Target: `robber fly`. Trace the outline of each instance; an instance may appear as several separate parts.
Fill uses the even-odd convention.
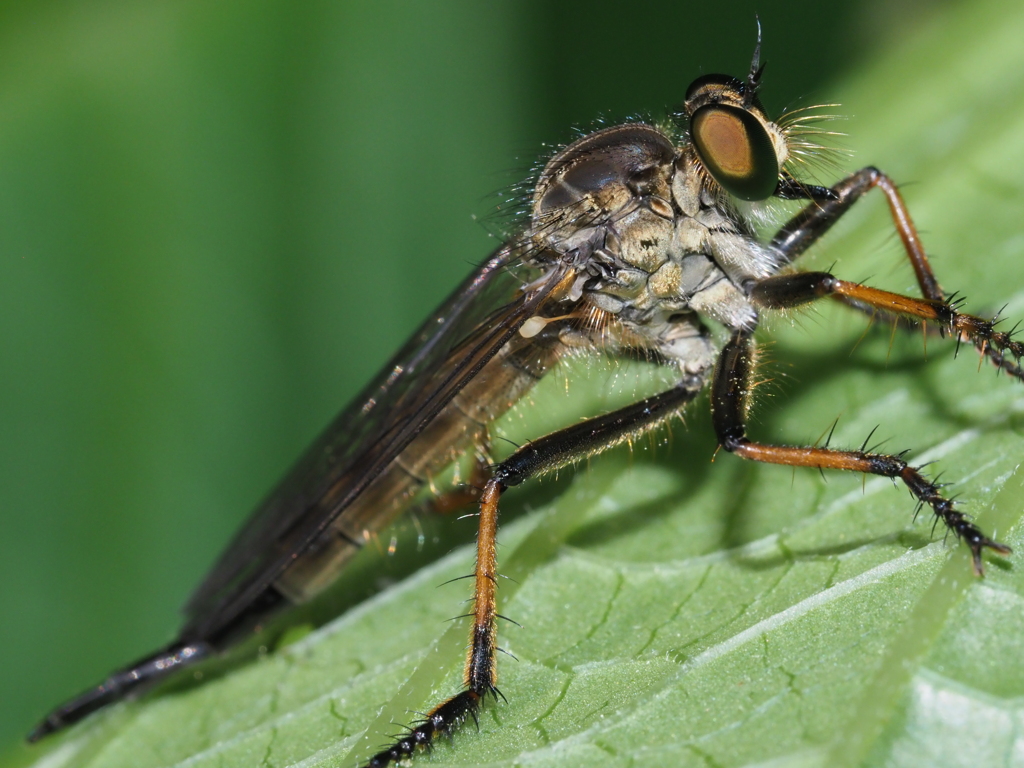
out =
[[[753,336],[762,315],[830,297],[863,312],[928,324],[962,344],[974,345],[995,367],[1020,380],[1023,345],[982,318],[966,314],[939,286],[901,195],[889,176],[870,166],[828,187],[803,182],[796,171],[798,122],[771,121],[758,100],[760,39],[746,79],[706,74],[690,84],[682,107],[664,127],[636,122],[600,129],[568,145],[546,163],[532,191],[530,221],[464,281],[318,439],[240,531],[188,602],[184,626],[174,643],[122,669],[48,715],[30,736],[33,741],[78,721],[90,713],[230,647],[289,605],[307,602],[330,585],[359,549],[413,503],[430,479],[471,451],[486,453],[489,426],[574,350],[595,350],[614,358],[647,358],[673,371],[675,383],[664,392],[528,442],[498,464],[479,463],[471,491],[479,516],[470,641],[463,688],[369,760],[370,767],[399,762],[476,715],[488,697],[497,697],[496,640],[496,540],[499,499],[510,488],[647,432],[672,418],[709,386],[714,428],[721,448],[753,461],[879,475],[898,481],[972,552],[974,571],[981,576],[983,550],[1005,555],[1009,548],[985,536],[920,469],[896,455],[858,450],[765,444],[747,437],[746,416],[754,355]],[[922,296],[906,296],[843,280],[827,272],[796,271],[790,265],[873,188],[884,194]],[[775,199],[807,202],[768,242],[760,241],[741,209]]]

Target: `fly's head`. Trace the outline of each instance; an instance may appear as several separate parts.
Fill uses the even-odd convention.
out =
[[[787,139],[783,130],[768,118],[756,94],[756,77],[744,82],[729,76],[712,74],[697,79],[688,87],[682,113],[678,117],[686,121],[690,140],[683,152],[691,157],[705,185],[716,185],[725,192],[743,201],[753,202],[766,200],[775,193],[782,179],[782,169],[790,155]]]

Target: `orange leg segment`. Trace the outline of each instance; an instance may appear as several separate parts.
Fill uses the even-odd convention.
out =
[[[919,506],[928,505],[949,530],[966,543],[972,552],[974,570],[979,577],[983,573],[982,551],[987,548],[1003,556],[1011,551],[1008,547],[989,538],[947,499],[942,494],[939,486],[905,461],[902,455],[879,454],[864,450],[838,450],[829,448],[781,446],[754,442],[747,437],[745,426],[746,400],[750,385],[751,338],[749,332],[739,331],[733,336],[720,357],[712,387],[713,422],[721,445],[727,450],[750,460],[775,464],[853,471],[883,476],[902,481],[918,501]]]
[[[1024,380],[1024,375],[1019,362],[1024,353],[1024,344],[1014,338],[1013,332],[996,331],[996,323],[971,315],[959,312],[959,304],[941,300],[915,298],[839,279],[826,272],[807,272],[772,277],[760,281],[751,288],[751,298],[760,306],[772,309],[791,308],[827,296],[845,299],[853,303],[892,315],[911,318],[933,324],[942,331],[950,333],[959,342],[971,343],[996,366],[1015,378]]]

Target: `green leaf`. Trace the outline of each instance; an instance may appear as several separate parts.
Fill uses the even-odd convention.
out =
[[[535,510],[507,498],[511,521],[501,532],[501,611],[524,626],[501,625],[501,644],[519,660],[500,658],[501,689],[508,702],[489,703],[479,722],[416,761],[422,764],[593,766],[639,764],[706,766],[1010,765],[1022,751],[1019,733],[1024,673],[1018,642],[1024,628],[1024,578],[1017,560],[988,558],[986,579],[973,578],[964,548],[933,534],[927,513],[912,521],[913,501],[887,481],[750,464],[716,452],[703,400],[655,448],[614,451],[553,486],[557,497]],[[55,768],[171,766],[347,766],[366,756],[404,723],[459,688],[466,626],[447,622],[468,592],[465,580],[435,588],[471,569],[472,553],[465,545],[314,632],[211,680],[114,707],[41,747],[35,765]],[[968,296],[968,310],[1024,318],[1022,203],[1024,199],[1024,11],[992,2],[952,9],[836,90],[858,164],[877,164],[906,185],[904,191],[944,287]],[[912,448],[915,463],[931,461],[979,525],[1019,551],[1024,488],[1021,385],[982,369],[967,348],[954,360],[951,343],[868,331],[863,318],[830,305],[767,323],[764,377],[753,412],[754,435],[777,442],[813,443],[839,418],[831,444],[856,447],[876,425],[889,450]],[[915,290],[881,198],[862,203],[806,260],[805,266],[832,267],[839,276],[901,291]],[[602,372],[568,387],[556,376],[502,426],[514,440],[537,434],[547,413],[564,419],[599,408],[608,380]],[[387,569],[368,552],[350,581]]]

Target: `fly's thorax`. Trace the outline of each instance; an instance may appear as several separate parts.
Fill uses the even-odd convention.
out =
[[[696,145],[687,138],[677,147],[663,130],[637,122],[605,129],[583,137],[561,151],[547,164],[535,187],[531,225],[523,241],[529,259],[572,265],[585,277],[581,290],[591,305],[638,326],[657,316],[694,310],[730,327],[753,327],[758,316],[745,295],[755,281],[776,273],[781,261],[774,249],[758,241]],[[728,125],[705,129],[708,137],[717,137]],[[713,96],[722,96],[716,80]],[[714,109],[734,108],[714,102]]]
[[[585,323],[567,323],[558,330],[558,339],[564,351],[569,355],[577,350],[614,356],[622,355],[626,356],[637,355],[677,368],[686,379],[704,378],[714,366],[719,350],[709,330],[696,313],[660,313],[647,317],[643,323],[633,323],[623,317],[593,310]]]
[[[753,327],[757,319],[756,312],[746,296],[753,282],[776,273],[783,260],[774,248],[757,240],[751,228],[717,184],[710,180],[691,145],[680,151],[672,179],[672,193],[678,212],[674,225],[671,257],[683,267],[677,291],[686,297],[688,307],[729,327]],[[664,296],[672,287],[664,285],[658,288]]]
[[[645,329],[653,347],[661,358],[674,362],[684,377],[705,377],[715,364],[719,351],[706,327],[694,313],[662,315],[654,319]]]
[[[595,132],[576,141],[554,156],[545,167],[535,188],[529,239],[533,248],[551,257],[588,266],[606,260],[606,243],[614,247],[615,232],[609,232],[609,223],[633,216],[638,217],[655,227],[672,219],[670,179],[677,150],[667,136],[656,128],[638,123],[612,127]]]
[[[653,204],[637,195],[630,204],[609,215],[602,228],[590,261],[582,265],[592,277],[583,287],[589,301],[599,308],[640,326],[656,316],[694,310],[730,327],[752,327],[758,318],[745,293],[755,280],[774,274],[781,263],[775,250],[757,240],[746,223],[716,187],[707,183],[693,155],[684,148],[672,167],[669,205]]]

